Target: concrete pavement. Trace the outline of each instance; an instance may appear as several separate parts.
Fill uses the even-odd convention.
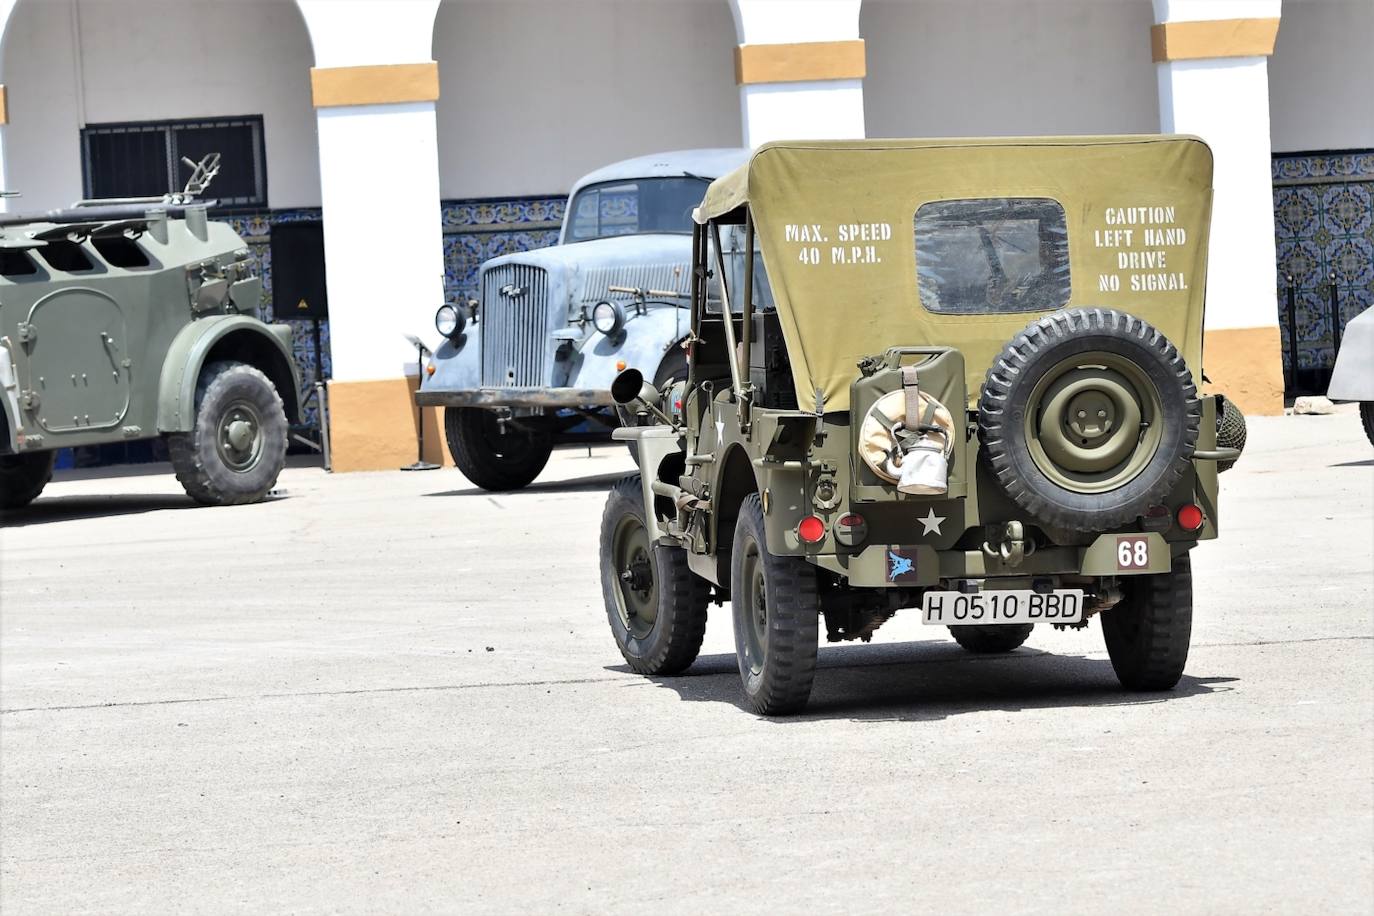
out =
[[[1250,449],[1223,481],[1223,537],[1197,551],[1194,647],[1183,683],[1169,695],[1129,695],[1117,688],[1096,624],[1084,632],[1035,631],[1025,649],[1003,658],[971,658],[913,613],[900,614],[867,645],[824,647],[809,714],[770,722],[741,709],[727,609],[714,609],[702,657],[685,678],[647,680],[626,670],[607,631],[597,577],[597,532],[606,485],[632,468],[619,445],[561,450],[534,488],[496,496],[474,489],[455,471],[337,475],[300,467],[283,475],[284,496],[254,507],[195,509],[169,474],[57,481],[32,509],[0,521],[0,910],[10,914],[100,912],[879,912],[1368,913],[1374,887],[1374,454],[1349,411],[1332,416],[1252,419]]]

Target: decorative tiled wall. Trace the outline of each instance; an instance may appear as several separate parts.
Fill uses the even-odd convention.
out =
[[[1327,370],[1334,364],[1331,296],[1334,288],[1341,330],[1344,324],[1374,303],[1374,150],[1274,155],[1272,167],[1276,235],[1278,314],[1283,337],[1285,372],[1290,371],[1288,298],[1291,288],[1296,316],[1299,370]]]

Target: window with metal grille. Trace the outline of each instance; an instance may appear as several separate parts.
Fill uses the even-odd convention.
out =
[[[183,157],[197,161],[210,152],[220,153],[220,170],[204,196],[219,201],[222,207],[244,208],[268,206],[263,120],[261,115],[188,120],[92,124],[81,130],[84,194],[87,199],[157,196],[182,190],[191,170],[182,161]]]

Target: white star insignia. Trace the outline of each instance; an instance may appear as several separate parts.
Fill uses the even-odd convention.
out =
[[[937,535],[941,535],[941,525],[947,518],[935,515],[933,507],[928,509],[927,515],[923,518],[917,519],[923,527],[923,535],[933,533]]]
[[[725,422],[722,413],[717,408],[715,423],[714,423],[717,435],[716,440],[717,445],[723,442]]]

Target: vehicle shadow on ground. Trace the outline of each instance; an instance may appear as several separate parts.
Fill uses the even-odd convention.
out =
[[[140,494],[136,495],[89,495],[40,498],[22,509],[0,510],[0,527],[11,528],[65,521],[136,514],[169,509],[194,509],[203,507],[185,495],[163,494]]]
[[[589,491],[607,491],[618,481],[629,475],[632,471],[618,471],[614,472],[564,480],[544,481],[537,481],[520,490],[495,492],[476,487],[422,494],[427,497],[458,497],[487,496],[499,498],[518,497],[523,494],[588,492]]]
[[[77,520],[112,517],[166,510],[189,510],[215,508],[221,511],[237,508],[232,506],[218,507],[204,506],[185,494],[162,494],[82,495],[78,496],[42,497],[24,508],[0,511],[0,528],[18,528],[32,525]],[[289,498],[289,494],[283,491],[272,493],[255,505],[261,505]]]
[[[937,640],[893,644],[822,647],[811,700],[802,715],[768,720],[785,723],[843,718],[858,721],[921,721],[945,719],[959,714],[997,710],[1012,712],[1043,708],[1132,706],[1172,701],[1230,690],[1238,678],[1185,676],[1171,692],[1133,693],[1122,691],[1108,660],[1072,655],[1057,655],[1026,647],[1006,655],[974,657],[951,642]],[[684,701],[724,703],[747,711],[734,655],[701,656],[683,676],[649,678],[655,685],[675,690]],[[629,672],[622,664],[610,670]]]
[[[1361,460],[1345,462],[1330,465],[1330,467],[1369,467],[1374,466],[1374,459],[1364,459],[1366,460]]]

